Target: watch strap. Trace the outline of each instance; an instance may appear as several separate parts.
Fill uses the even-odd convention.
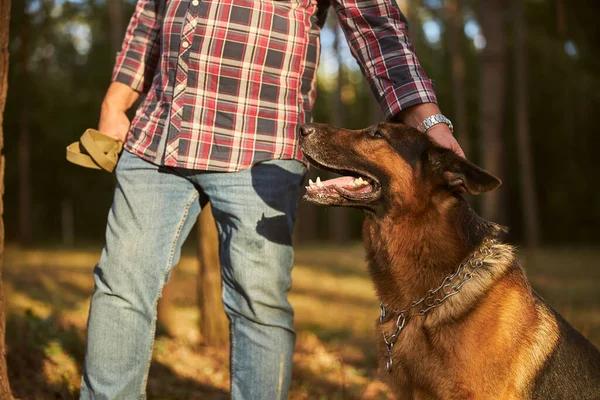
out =
[[[449,129],[453,132],[453,124],[448,118],[441,114],[435,114],[425,119],[418,127],[418,130],[424,133],[428,131],[432,127],[440,123],[444,123],[448,125]]]

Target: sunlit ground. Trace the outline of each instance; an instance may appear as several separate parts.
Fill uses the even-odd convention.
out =
[[[375,367],[373,325],[378,313],[378,306],[364,266],[362,246],[357,245],[349,247],[314,247],[298,249],[291,300],[295,307],[298,338],[294,360],[292,399],[384,399],[391,398],[385,387],[374,378]],[[84,346],[85,323],[93,284],[91,273],[99,255],[97,251],[37,250],[24,251],[10,246],[5,252],[4,281],[6,294],[8,359],[11,383],[15,396],[21,399],[72,399],[77,397]],[[192,255],[183,258],[171,279],[168,299],[170,306],[168,335],[158,335],[148,385],[149,399],[213,399],[228,398],[228,348],[213,349],[202,346],[197,324],[199,316],[196,306],[195,274],[196,263]],[[538,292],[557,309],[578,329],[600,347],[600,250],[560,249],[520,254],[528,275]]]

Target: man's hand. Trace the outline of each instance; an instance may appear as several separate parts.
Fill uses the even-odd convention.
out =
[[[428,130],[427,133],[428,136],[441,146],[449,149],[453,151],[461,157],[466,158],[464,153],[462,149],[454,137],[448,126],[448,125],[441,123],[435,125]]]
[[[101,133],[118,140],[124,142],[128,133],[130,125],[130,121],[126,114],[127,111],[139,97],[138,93],[128,86],[114,81],[109,88],[102,104],[99,124],[98,129]]]
[[[103,104],[102,106],[98,130],[102,133],[108,136],[123,142],[125,141],[130,125],[130,121],[125,111],[114,108],[109,105]]]
[[[416,128],[427,118],[435,114],[441,113],[438,107],[435,103],[425,103],[413,106],[406,109],[398,116],[408,125]],[[441,146],[449,149],[465,159],[465,154],[458,143],[447,125],[443,123],[432,126],[427,132],[428,136]]]

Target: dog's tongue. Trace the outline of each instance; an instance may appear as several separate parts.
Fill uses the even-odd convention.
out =
[[[344,176],[340,177],[322,181],[318,177],[315,183],[309,180],[309,184],[306,188],[309,194],[321,193],[335,191],[335,188],[340,188],[350,191],[364,193],[368,193],[372,191],[372,187],[369,182],[361,178],[357,178],[350,176]]]
[[[340,177],[327,180],[320,182],[326,187],[333,186],[342,187],[346,187],[351,185],[355,180],[355,178],[350,176],[344,176]]]

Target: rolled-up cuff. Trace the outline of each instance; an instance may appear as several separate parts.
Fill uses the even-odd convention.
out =
[[[411,81],[399,86],[389,88],[381,97],[380,102],[380,106],[383,114],[386,120],[390,120],[396,116],[402,111],[411,106],[426,103],[437,103],[437,99],[434,90],[434,85],[432,81],[428,79],[424,79],[416,81]]]
[[[112,79],[113,82],[119,82],[124,84],[130,87],[134,90],[139,93],[143,93],[143,87],[144,87],[143,83],[126,73],[118,72],[113,74]]]
[[[133,61],[128,62],[126,58],[119,60],[118,56],[117,62],[113,70],[112,77],[112,81],[122,83],[130,87],[134,90],[140,93],[144,93],[148,90],[150,85],[148,83],[149,79],[147,79],[144,68],[140,68],[139,62]]]

